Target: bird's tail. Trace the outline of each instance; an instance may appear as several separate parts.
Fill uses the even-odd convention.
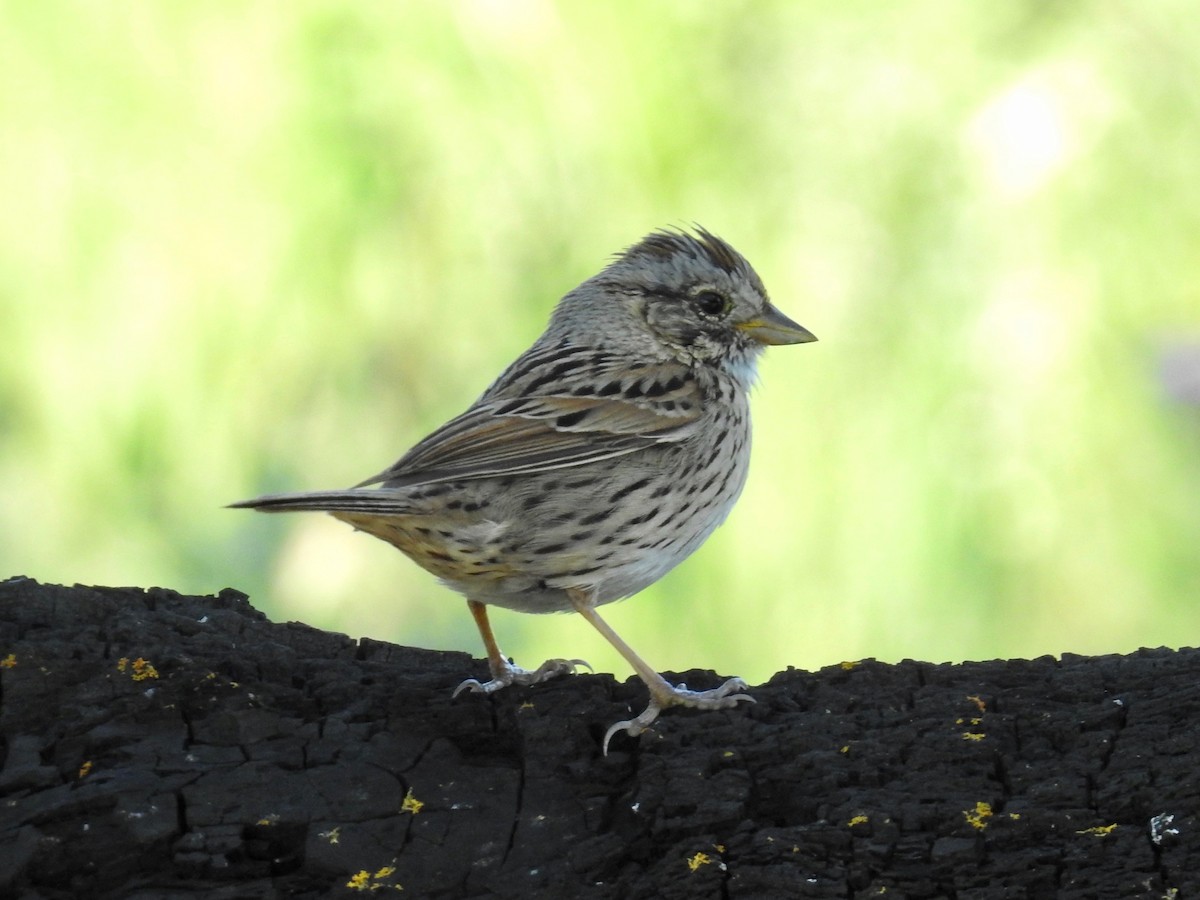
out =
[[[315,511],[357,513],[380,515],[405,515],[415,512],[404,492],[375,489],[346,489],[324,491],[267,495],[252,499],[229,504],[228,508],[250,508],[265,512]]]

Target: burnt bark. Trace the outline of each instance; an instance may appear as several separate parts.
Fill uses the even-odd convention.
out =
[[[642,708],[646,691],[637,681],[587,674],[484,696],[449,696],[463,676],[484,674],[481,661],[270,622],[236,591],[195,598],[160,589],[60,587],[14,578],[0,585],[0,896],[129,898],[386,896],[495,898],[1050,897],[1188,897],[1200,889],[1200,651],[1145,650],[1125,656],[1047,658],[944,665],[863,661],[814,672],[787,670],[751,690],[758,703],[723,712],[669,711],[640,739],[616,736],[607,759],[599,751],[607,725]],[[696,689],[721,682],[711,671],[675,675]]]

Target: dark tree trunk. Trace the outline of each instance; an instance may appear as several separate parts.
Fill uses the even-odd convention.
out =
[[[0,896],[112,898],[366,896],[515,898],[1032,897],[1190,897],[1200,890],[1200,653],[1193,650],[948,665],[861,662],[816,672],[788,671],[751,690],[758,703],[716,713],[669,711],[639,740],[617,735],[606,759],[598,744],[608,725],[645,704],[645,687],[605,675],[566,677],[533,688],[449,698],[454,685],[483,666],[463,654],[423,651],[268,621],[232,589],[213,597],[185,597],[170,591],[46,586],[15,578],[0,587]],[[711,672],[683,673],[692,688],[718,684]]]

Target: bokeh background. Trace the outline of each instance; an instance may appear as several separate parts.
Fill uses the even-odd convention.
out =
[[[634,601],[607,608],[611,623],[661,669],[709,667],[757,681],[780,669],[858,658],[954,660],[1200,644],[1200,423],[1193,347],[1200,342],[1200,24],[1192,2],[853,3],[486,0],[452,3],[306,1],[196,4],[4,3],[0,8],[0,573],[67,583],[161,585],[192,593],[237,586],[270,616],[402,643],[480,652],[464,603],[391,548],[323,516],[266,517],[221,506],[263,492],[349,485],[378,470],[473,399],[539,333],[556,298],[652,228],[698,222],[731,241],[755,263],[778,305],[821,337],[818,344],[771,350],[761,369],[751,481],[731,520],[692,560]],[[501,645],[523,663],[576,655],[624,678],[629,669],[578,617],[496,613]]]

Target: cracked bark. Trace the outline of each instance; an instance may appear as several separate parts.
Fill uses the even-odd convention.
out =
[[[1126,656],[1000,661],[956,665],[860,663],[813,673],[790,670],[751,690],[758,703],[720,712],[670,711],[642,738],[615,737],[609,758],[599,756],[599,742],[608,724],[645,704],[641,683],[586,675],[450,701],[452,687],[483,667],[463,654],[426,651],[269,622],[232,589],[214,597],[185,597],[166,590],[66,588],[16,578],[0,585],[0,897],[351,896],[402,887],[406,896],[502,898],[1041,897],[1187,897],[1200,890],[1200,758],[1200,651],[1150,650]],[[712,672],[680,675],[693,688],[719,684]]]

